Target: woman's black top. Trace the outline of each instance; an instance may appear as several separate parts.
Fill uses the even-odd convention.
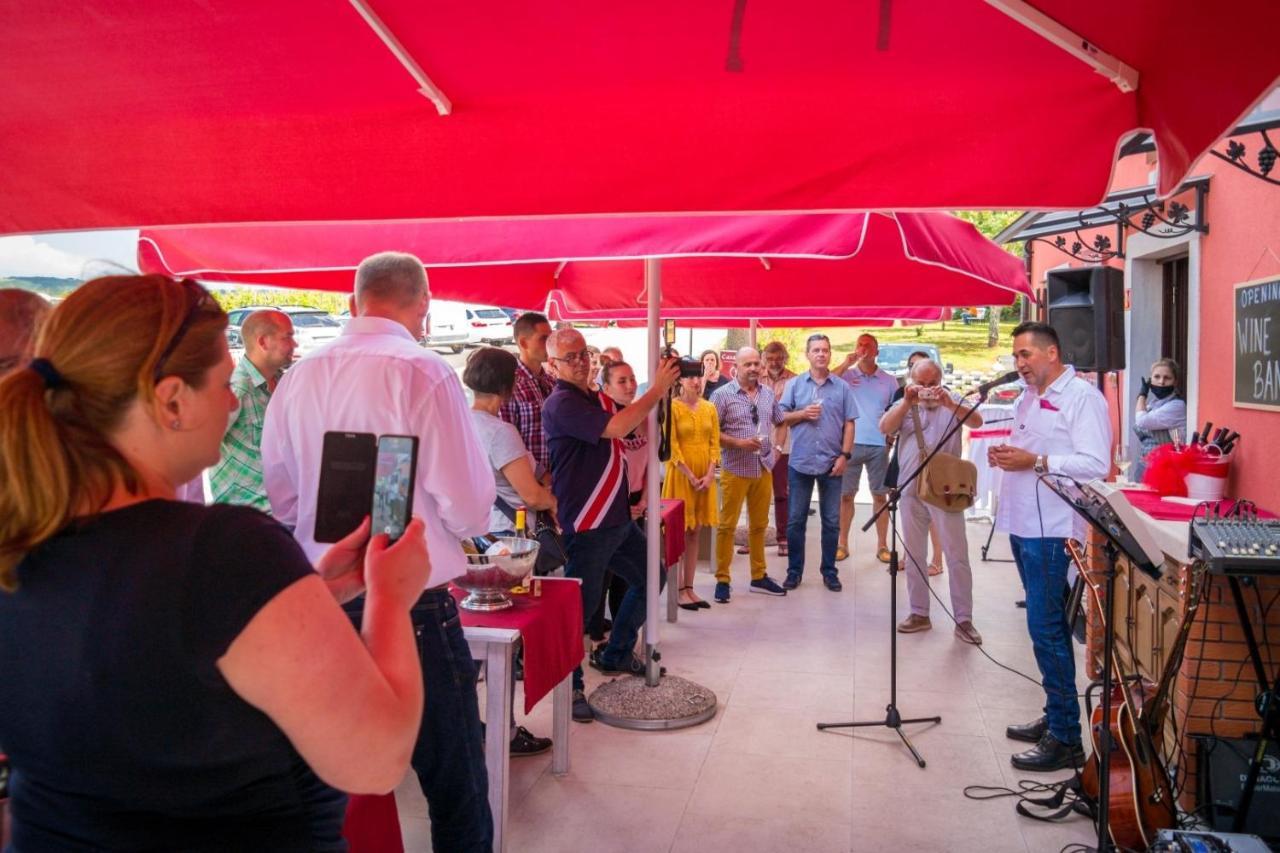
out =
[[[268,716],[239,698],[215,665],[252,617],[280,591],[315,572],[289,533],[266,515],[250,508],[150,500],[77,522],[29,554],[18,567],[19,591],[0,594],[0,740],[12,763],[13,850],[345,850],[340,833],[346,798],[320,781]]]
[[[727,377],[722,375],[713,381],[708,380],[704,383],[703,398],[709,400],[712,394],[721,387],[728,384],[731,380]]]

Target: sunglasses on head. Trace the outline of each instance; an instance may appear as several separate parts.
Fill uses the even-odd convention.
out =
[[[198,315],[203,311],[211,309],[218,310],[217,303],[209,293],[193,279],[186,278],[177,282],[183,287],[188,303],[188,310],[176,332],[157,360],[153,374],[154,381],[158,382],[165,376],[164,369],[168,361],[187,334]]]

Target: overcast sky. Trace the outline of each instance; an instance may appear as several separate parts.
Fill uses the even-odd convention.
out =
[[[100,231],[0,237],[0,276],[46,276],[64,278],[83,278],[86,263],[102,260],[132,270],[136,269],[136,254],[137,230]]]

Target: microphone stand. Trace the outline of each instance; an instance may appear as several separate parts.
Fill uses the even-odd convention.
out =
[[[896,732],[912,755],[920,768],[926,768],[926,762],[902,730],[902,725],[928,722],[941,723],[941,716],[903,719],[897,705],[897,671],[896,614],[897,590],[896,575],[899,569],[897,511],[901,493],[917,479],[929,462],[965,424],[969,418],[985,400],[989,391],[979,388],[979,398],[925,457],[907,479],[890,490],[886,502],[860,530],[867,532],[884,512],[889,512],[891,521],[890,554],[888,573],[891,588],[889,629],[891,638],[890,698],[884,720],[829,723],[817,723],[817,730],[884,726]]]

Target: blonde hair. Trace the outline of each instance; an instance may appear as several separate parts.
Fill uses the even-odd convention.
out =
[[[109,276],[87,282],[50,313],[35,341],[33,356],[44,363],[20,368],[0,379],[0,590],[17,589],[16,567],[24,557],[80,515],[99,512],[118,484],[136,494],[141,482],[138,474],[108,440],[136,400],[153,401],[158,378],[176,376],[195,389],[203,386],[207,371],[221,359],[221,342],[227,316],[197,282],[154,276]]]

